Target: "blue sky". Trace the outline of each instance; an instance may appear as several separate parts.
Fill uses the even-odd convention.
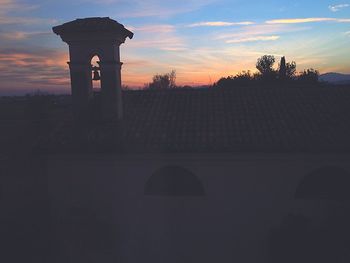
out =
[[[69,91],[68,48],[59,37],[52,33],[51,27],[78,18],[101,16],[108,16],[116,20],[135,33],[134,39],[128,41],[121,47],[123,66],[123,84],[133,87],[149,82],[154,74],[177,70],[177,84],[211,84],[223,76],[231,75],[243,70],[254,70],[256,59],[265,54],[271,54],[277,57],[286,56],[287,61],[295,60],[299,71],[310,67],[318,69],[322,73],[332,71],[350,73],[350,2],[342,1],[260,1],[180,0],[176,1],[156,0],[147,1],[137,0],[118,0],[38,1],[0,0],[0,93],[29,92],[38,89],[54,92]]]

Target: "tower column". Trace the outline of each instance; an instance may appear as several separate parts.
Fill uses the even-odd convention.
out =
[[[73,111],[75,117],[80,118],[81,116],[85,116],[88,110],[88,106],[89,102],[92,97],[92,93],[91,64],[89,63],[72,62],[68,62],[70,70],[71,86],[72,99]]]
[[[121,81],[121,69],[122,63],[118,61],[99,61],[101,76],[101,105],[102,117],[107,119],[112,117],[117,119],[121,121],[123,114],[122,96]]]

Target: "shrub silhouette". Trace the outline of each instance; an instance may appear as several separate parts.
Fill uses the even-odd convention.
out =
[[[148,88],[151,89],[164,89],[175,88],[176,86],[176,82],[175,84],[176,78],[176,72],[177,71],[173,70],[171,72],[164,74],[157,74],[153,76],[152,82],[148,84]]]
[[[275,61],[275,57],[272,55],[265,55],[257,59],[256,67],[258,72],[253,73],[249,71],[243,71],[231,76],[225,77],[220,78],[212,87],[231,87],[238,86],[275,85],[279,85],[286,82],[290,85],[298,86],[308,84],[318,84],[319,71],[311,68],[299,73],[297,76],[296,71],[296,61],[286,62],[285,57],[282,57],[277,70],[273,68]]]
[[[297,62],[294,61],[286,63],[286,78],[289,79],[293,79],[295,77],[296,73],[296,63]]]
[[[301,82],[309,84],[316,84],[318,83],[319,73],[318,71],[312,68],[305,70],[299,74],[298,79]]]

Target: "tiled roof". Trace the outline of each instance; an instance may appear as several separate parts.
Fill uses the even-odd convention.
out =
[[[112,31],[113,32],[119,32],[123,34],[127,37],[131,38],[133,37],[133,33],[125,28],[123,25],[114,20],[107,17],[93,17],[91,18],[77,19],[73,21],[68,22],[58,26],[53,27],[53,32],[59,35],[68,33],[85,32],[97,32],[101,31],[106,32]]]
[[[221,89],[192,89],[125,91],[123,95],[124,109],[124,119],[122,124],[108,124],[92,128],[92,132],[94,140],[112,145],[112,138],[118,141],[117,145],[127,152],[346,152],[350,152],[350,88],[345,87],[323,88],[291,88],[236,87]]]
[[[302,88],[243,88],[190,90],[154,91],[137,91],[125,93],[125,125],[124,136],[127,141],[147,149],[179,151],[306,151],[350,149],[350,89],[343,88],[320,88],[314,89]]]

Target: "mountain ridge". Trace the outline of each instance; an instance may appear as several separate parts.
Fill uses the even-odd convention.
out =
[[[333,72],[329,72],[327,73],[322,74],[319,76],[319,80],[322,81],[327,82],[333,84],[350,84],[350,74],[339,73]]]

